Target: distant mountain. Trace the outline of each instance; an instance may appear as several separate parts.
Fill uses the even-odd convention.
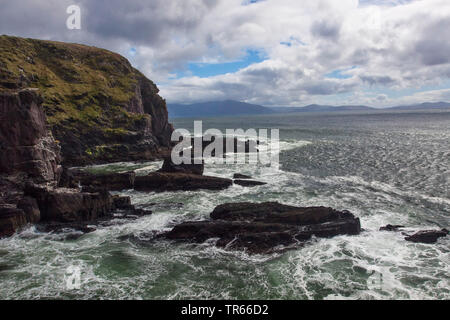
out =
[[[398,106],[380,109],[361,105],[333,106],[312,104],[304,107],[267,107],[230,100],[225,101],[220,101],[200,103],[187,105],[177,104],[168,104],[169,118],[207,117],[232,116],[239,115],[251,115],[274,114],[286,113],[315,112],[340,112],[363,111],[383,111],[390,110],[397,111],[420,110],[445,110],[450,109],[450,103],[442,102],[430,103],[426,103],[411,105]]]
[[[224,101],[217,101],[185,105],[179,104],[168,104],[169,118],[208,117],[225,116],[244,115],[249,115],[270,114],[275,112],[269,108],[258,105],[251,104],[230,100]]]
[[[432,110],[439,109],[450,109],[450,103],[444,102],[437,102],[433,103],[426,103],[411,105],[398,106],[390,108],[388,109],[392,110],[419,110],[434,109]]]
[[[314,104],[303,107],[275,107],[269,108],[278,113],[282,113],[305,112],[332,112],[353,111],[364,111],[373,110],[375,109],[367,106],[337,106],[319,105]]]

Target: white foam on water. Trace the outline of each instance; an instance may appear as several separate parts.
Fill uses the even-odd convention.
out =
[[[211,165],[205,167],[205,174],[229,178],[235,173],[247,174],[268,185],[251,188],[234,185],[225,191],[215,191],[147,193],[130,190],[120,193],[131,196],[133,205],[155,211],[154,214],[124,224],[101,228],[74,241],[62,241],[61,236],[38,233],[33,227],[11,238],[0,241],[0,298],[70,298],[93,299],[97,298],[138,299],[233,299],[237,298],[312,299],[433,299],[449,299],[450,250],[449,239],[441,239],[435,246],[407,243],[401,233],[379,232],[379,227],[388,224],[411,225],[412,221],[402,197],[413,197],[448,206],[448,199],[428,196],[417,191],[403,190],[388,184],[368,181],[356,176],[322,178],[250,165]],[[262,255],[250,255],[240,251],[229,251],[214,246],[212,241],[199,245],[178,244],[165,241],[149,242],[145,245],[120,238],[133,235],[146,241],[149,233],[167,231],[178,222],[208,219],[210,211],[222,203],[242,201],[256,202],[277,201],[287,204],[305,206],[321,205],[350,210],[361,219],[362,226],[366,231],[358,236],[346,236],[311,241],[301,248],[284,254]],[[82,289],[78,291],[67,290],[64,281],[65,269],[74,265],[82,268]],[[281,141],[280,151],[300,148],[310,143],[306,141]],[[151,162],[137,169],[142,174],[160,168],[161,162]],[[369,282],[371,274],[382,275],[383,281],[379,284]],[[132,168],[136,163],[119,163],[120,168]],[[411,230],[430,226],[424,222]]]

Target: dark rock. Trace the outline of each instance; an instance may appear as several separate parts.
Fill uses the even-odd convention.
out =
[[[190,159],[190,163],[186,164],[181,164],[177,165],[173,163],[171,157],[167,157],[169,158],[165,158],[162,168],[157,172],[168,173],[185,173],[190,174],[203,175],[204,169],[204,161],[202,158],[201,163],[197,164],[195,163],[195,159]]]
[[[347,211],[338,211],[330,208],[320,207],[303,208],[288,206],[277,203],[264,203],[260,204],[242,203],[219,205],[211,214],[212,221],[188,222],[175,226],[171,231],[157,237],[183,242],[202,243],[209,239],[217,239],[216,245],[229,249],[246,250],[250,253],[269,253],[274,251],[283,250],[287,247],[294,247],[306,241],[310,240],[313,236],[321,238],[328,238],[340,235],[357,235],[361,232],[360,221]]]
[[[405,226],[397,225],[390,225],[390,224],[386,226],[380,228],[380,231],[399,231],[399,229],[405,228]]]
[[[118,173],[97,174],[89,172],[85,170],[65,170],[64,181],[60,183],[61,187],[73,188],[78,186],[82,187],[84,191],[93,192],[105,190],[108,191],[117,191],[133,189],[136,174],[134,172]]]
[[[238,179],[243,180],[252,179],[252,177],[250,176],[245,175],[237,173],[238,174],[234,174],[233,179]]]
[[[257,181],[247,180],[234,180],[234,184],[236,184],[241,186],[248,187],[257,186],[266,185],[267,183]]]
[[[127,196],[113,196],[113,202],[116,209],[134,209],[134,206],[131,205],[131,198]]]
[[[20,173],[24,173],[36,183],[54,183],[59,179],[62,169],[59,164],[60,158],[59,154],[60,148],[53,138],[52,134],[47,130],[46,123],[46,118],[42,106],[42,99],[39,95],[36,90],[29,89],[16,92],[0,92],[0,117],[1,121],[0,128],[0,173],[10,175]]]
[[[26,217],[27,223],[36,223],[40,221],[40,210],[37,202],[35,198],[29,197],[25,197],[21,199],[17,205],[17,208],[23,210],[23,213],[24,211]]]
[[[135,184],[135,189],[141,191],[154,191],[158,192],[171,191],[180,191],[199,190],[203,189],[208,190],[222,190],[232,186],[232,180],[222,178],[180,173],[167,173],[155,172],[145,176],[136,177]]]
[[[405,238],[405,240],[416,243],[421,243],[430,244],[435,243],[437,242],[439,238],[446,237],[449,233],[450,232],[446,229],[441,229],[443,230],[431,230],[421,231],[414,234]]]
[[[211,154],[211,156],[216,157],[223,157],[227,153],[243,153],[258,152],[259,141],[250,139],[242,140],[235,137],[222,137],[221,140],[222,147],[218,150],[214,150]],[[199,137],[191,138],[191,141],[188,143],[192,146],[192,150],[197,150],[193,148],[201,148],[202,154],[206,148],[212,145],[216,140],[216,136],[205,136],[203,137]]]
[[[353,219],[354,217],[349,211],[338,211],[331,208],[321,207],[308,207],[304,208],[285,205],[275,202],[269,202],[260,204],[248,203],[234,203],[221,205],[215,208],[210,217],[214,220],[237,221],[246,221],[291,224],[294,225],[307,225],[323,223],[344,219]]]
[[[124,161],[161,159],[161,150],[170,147],[170,139],[173,128],[168,121],[168,114],[165,100],[158,94],[159,90],[155,84],[132,66],[127,59],[115,53],[103,49],[74,44],[5,36],[0,36],[0,47],[3,53],[1,63],[7,59],[8,63],[0,66],[0,89],[9,88],[21,88],[31,86],[39,87],[42,92],[47,115],[53,135],[61,144],[64,166],[79,166],[97,163],[106,163]],[[74,89],[74,85],[84,89],[81,93]],[[8,59],[8,55],[14,55],[15,59]],[[80,114],[72,115],[75,109]]]
[[[25,212],[13,205],[8,205],[0,205],[0,238],[12,236],[15,232],[27,224],[27,221]]]
[[[42,222],[63,222],[68,223],[88,221],[94,221],[106,215],[114,209],[114,203],[112,198],[107,192],[89,193],[83,193],[73,189],[63,189],[65,188],[54,189],[37,186],[27,186],[24,194],[36,198],[40,210]]]
[[[91,233],[96,231],[95,227],[91,226],[87,223],[57,223],[53,222],[51,223],[41,223],[36,225],[36,229],[40,232],[49,233],[61,233],[69,231],[67,230],[72,230],[80,232],[83,234],[87,233]]]

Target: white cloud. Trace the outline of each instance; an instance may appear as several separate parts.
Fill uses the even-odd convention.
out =
[[[124,1],[116,0],[78,0],[82,8],[83,29],[78,33],[65,29],[65,6],[73,3],[65,0],[23,0],[4,3],[0,12],[0,29],[2,33],[87,43],[128,54],[133,47],[137,52],[130,57],[135,66],[160,85],[162,95],[170,102],[189,102],[222,99],[235,99],[256,103],[276,105],[299,105],[324,102],[384,104],[393,101],[383,90],[389,91],[440,85],[450,77],[450,4],[449,0],[304,0],[268,0],[249,4],[242,0],[136,0]],[[269,59],[233,73],[206,78],[190,76],[180,79],[174,78],[174,73],[184,68],[190,62],[224,62],[240,58],[249,48],[263,50]],[[345,70],[345,79],[330,78],[325,75],[336,70]],[[425,94],[416,94],[414,98],[430,98]]]

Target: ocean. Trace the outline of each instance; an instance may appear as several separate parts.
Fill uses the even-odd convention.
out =
[[[287,114],[202,119],[204,128],[230,129],[269,128],[280,129],[280,170],[252,165],[206,164],[205,174],[230,178],[236,173],[248,174],[268,185],[248,188],[235,185],[223,191],[146,193],[129,190],[118,193],[130,196],[137,207],[154,210],[154,214],[134,221],[102,227],[75,240],[66,240],[64,234],[42,234],[33,227],[0,242],[0,299],[450,299],[450,238],[441,239],[435,244],[418,244],[405,241],[401,232],[382,232],[378,229],[387,224],[406,225],[410,231],[450,227],[450,112],[427,112],[398,112]],[[260,202],[274,201],[297,206],[327,206],[350,211],[361,219],[363,231],[359,236],[341,236],[330,239],[314,239],[296,250],[268,255],[249,255],[244,252],[219,249],[210,242],[199,245],[173,243],[166,241],[150,241],[155,234],[170,230],[175,224],[185,221],[206,219],[216,205],[232,202]],[[95,170],[120,171],[135,169],[141,174],[158,169],[162,162],[122,163],[94,167]],[[80,270],[79,287],[74,289],[67,285],[69,268]],[[175,128],[193,129],[193,119],[177,119],[173,121]]]

